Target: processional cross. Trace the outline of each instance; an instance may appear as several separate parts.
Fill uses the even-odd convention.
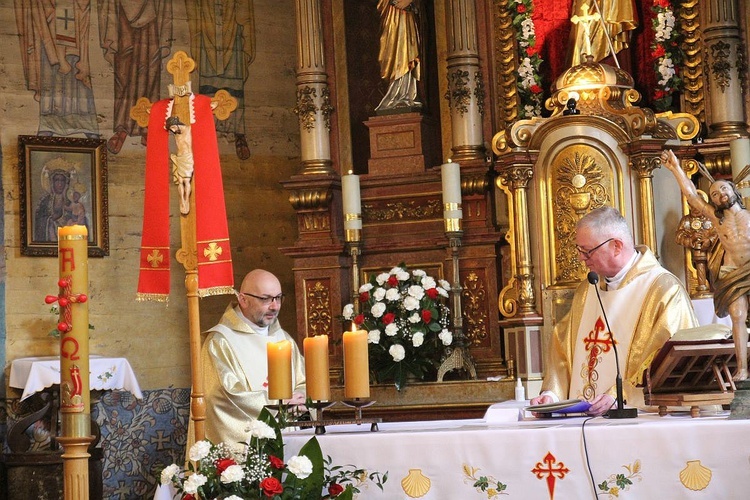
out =
[[[211,100],[208,116],[201,116],[198,106],[208,98],[192,94],[189,75],[195,68],[195,61],[182,51],[177,51],[165,68],[174,77],[174,83],[169,85],[169,99],[153,103],[141,96],[131,110],[130,115],[142,128],[158,124],[159,130],[149,130],[148,139],[146,186],[147,206],[149,202],[149,169],[152,164],[169,163],[180,197],[181,248],[176,252],[176,260],[183,265],[186,275],[185,282],[187,298],[191,365],[191,417],[194,421],[195,441],[204,440],[205,403],[201,359],[199,298],[204,295],[233,292],[228,236],[206,239],[199,225],[205,225],[204,216],[196,216],[196,181],[194,177],[194,167],[199,173],[197,191],[202,192],[204,183],[221,192],[220,226],[226,227],[220,171],[218,167],[218,156],[212,112],[219,120],[226,120],[237,107],[237,101],[226,90],[219,90]],[[165,266],[168,287],[168,256],[162,255],[164,250],[168,251],[168,205],[167,201],[167,247],[147,246],[145,236],[141,256],[141,278],[148,271],[155,271],[163,277],[161,266]],[[207,284],[199,283],[199,263],[204,261],[213,263],[222,262],[228,264],[230,284],[213,281],[210,275]],[[168,133],[174,134],[177,152],[170,155],[168,160],[158,153],[167,153],[166,143]],[[167,300],[163,293],[141,293],[141,285],[139,281],[139,295],[149,295],[144,300]],[[208,143],[206,150],[211,149],[216,157],[214,163],[201,149],[204,142]],[[154,181],[160,183],[166,172],[158,172]],[[144,212],[144,235],[147,229],[146,219],[152,214]],[[213,134],[202,134],[203,126]],[[161,198],[168,197],[168,193],[157,193]],[[216,208],[214,199],[211,208],[212,213]],[[194,152],[193,138],[197,141]],[[162,114],[153,116],[152,112]]]

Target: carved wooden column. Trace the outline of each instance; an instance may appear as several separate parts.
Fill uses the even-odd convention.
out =
[[[628,150],[631,170],[637,174],[638,182],[638,198],[640,229],[643,244],[647,245],[659,259],[655,220],[653,178],[653,170],[660,167],[660,155],[662,148],[663,141],[638,140],[631,142]]]
[[[296,6],[298,59],[297,64],[297,99],[294,111],[299,118],[300,132],[301,158],[305,174],[333,174],[330,146],[330,118],[333,108],[330,103],[330,95],[325,67],[320,0],[296,0]]]
[[[739,26],[740,18],[740,5],[744,6],[746,2],[738,0],[708,0],[702,10],[704,25],[703,32],[707,73],[706,75],[710,108],[708,119],[711,137],[726,137],[733,134],[748,135],[743,96],[743,89],[747,84],[746,77],[747,73],[746,56],[743,52]]]
[[[456,161],[484,159],[486,155],[482,132],[482,118],[485,94],[479,60],[476,9],[474,0],[449,0],[447,11],[448,49],[447,61],[448,89],[446,96],[450,104],[452,132],[452,159]]]

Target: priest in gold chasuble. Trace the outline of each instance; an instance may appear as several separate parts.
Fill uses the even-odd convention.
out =
[[[585,215],[577,225],[576,240],[580,258],[601,278],[598,286],[583,282],[575,291],[570,312],[555,326],[547,354],[546,372],[542,388],[544,399],[535,398],[537,403],[573,398],[585,399],[592,402],[591,414],[602,414],[614,404],[616,371],[614,351],[607,327],[607,319],[616,343],[623,380],[623,392],[629,406],[643,406],[643,390],[636,386],[642,383],[643,372],[659,349],[676,331],[697,326],[690,298],[680,280],[661,266],[647,246],[635,246],[627,222],[615,208],[603,207]],[[602,304],[607,316],[605,321],[594,287],[599,286]]]

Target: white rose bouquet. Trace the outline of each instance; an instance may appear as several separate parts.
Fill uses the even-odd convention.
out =
[[[447,298],[450,286],[444,279],[436,280],[421,270],[409,271],[403,264],[386,272],[371,276],[370,282],[359,288],[360,314],[355,315],[353,304],[345,305],[342,318],[353,322],[358,328],[368,331],[370,369],[378,382],[394,382],[399,391],[403,388],[409,375],[422,380],[436,373],[446,347],[452,344],[452,334],[449,328],[449,309],[441,302]]]

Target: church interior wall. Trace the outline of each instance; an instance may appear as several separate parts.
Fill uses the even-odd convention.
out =
[[[299,126],[294,113],[296,45],[293,1],[254,0],[256,53],[245,87],[245,123],[251,158],[242,161],[236,156],[234,143],[219,137],[219,144],[234,265],[235,284],[238,288],[245,273],[254,267],[264,267],[280,276],[285,293],[293,294],[294,286],[290,260],[278,252],[276,248],[291,245],[296,237],[295,215],[279,183],[299,170]],[[176,190],[171,190],[171,232],[172,262],[170,303],[135,302],[143,206],[145,151],[139,136],[128,137],[118,155],[108,153],[109,256],[89,259],[90,295],[90,352],[107,356],[128,358],[142,388],[190,387],[190,374],[184,272],[173,256],[180,242]],[[0,39],[4,48],[0,55],[3,78],[0,96],[0,139],[3,149],[4,234],[7,294],[4,306],[8,336],[4,344],[6,366],[17,357],[57,354],[58,344],[49,334],[58,320],[44,301],[44,295],[57,293],[57,258],[21,256],[17,135],[36,135],[39,123],[39,106],[25,82],[13,1],[0,5]],[[113,71],[99,46],[99,24],[96,3],[92,1],[88,44],[99,133],[105,141],[113,134]],[[187,17],[184,1],[174,0],[173,5],[173,31],[171,49],[163,64],[178,50],[190,51]],[[201,326],[206,329],[216,321],[231,297],[226,295],[201,299]],[[294,307],[282,308],[281,322],[290,326],[296,323]],[[163,99],[173,76],[163,70],[159,87]],[[137,0],[125,0],[121,3],[140,4]]]

